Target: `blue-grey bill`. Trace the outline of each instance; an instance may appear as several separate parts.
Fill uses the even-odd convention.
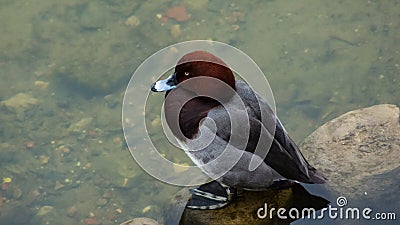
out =
[[[176,88],[177,83],[175,75],[175,73],[174,73],[167,78],[163,80],[160,80],[152,84],[151,89],[154,92],[163,92],[168,91],[172,89]]]

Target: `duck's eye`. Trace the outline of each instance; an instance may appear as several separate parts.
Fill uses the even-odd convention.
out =
[[[188,72],[184,72],[184,75],[187,76],[191,73]]]

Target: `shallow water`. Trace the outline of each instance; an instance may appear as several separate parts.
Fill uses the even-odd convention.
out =
[[[148,175],[135,163],[125,145],[121,122],[121,111],[123,94],[132,73],[147,57],[160,49],[177,42],[196,39],[210,39],[231,44],[248,54],[260,67],[267,77],[274,94],[278,115],[295,141],[300,142],[321,124],[350,110],[382,103],[400,104],[400,57],[399,46],[400,26],[399,1],[258,1],[254,2],[193,0],[183,1],[189,17],[175,19],[165,16],[171,7],[181,5],[182,1],[167,0],[160,4],[154,1],[117,2],[111,1],[12,1],[2,0],[0,11],[0,112],[0,179],[4,178],[0,192],[0,224],[108,224],[117,224],[134,217],[144,216],[162,221],[163,204],[180,188],[160,182]],[[354,200],[354,205],[367,206],[386,211],[398,211],[399,196],[392,190],[389,196],[384,196],[385,202],[366,198]],[[157,125],[158,109],[163,95],[153,95],[148,104],[150,121]],[[156,130],[150,130],[152,138],[161,142],[162,152],[180,162],[187,160],[167,147]],[[394,180],[392,187],[399,189],[398,172],[383,178]],[[4,102],[21,93],[25,94],[13,99],[8,107]]]

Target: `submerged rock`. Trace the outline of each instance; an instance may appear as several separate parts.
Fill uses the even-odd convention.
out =
[[[52,210],[53,212],[54,207],[52,206],[46,205],[44,206],[43,206],[38,210],[37,215],[39,216],[43,216],[51,212]]]
[[[301,147],[302,151],[309,162],[328,177],[328,183],[333,189],[346,196],[353,197],[358,197],[372,191],[382,190],[393,182],[393,179],[387,179],[383,180],[377,177],[397,169],[400,165],[399,154],[400,156],[400,136],[399,109],[396,105],[382,104],[349,112],[324,124],[306,138]]]
[[[26,109],[30,107],[38,104],[38,100],[29,94],[23,93],[19,93],[14,96],[10,98],[7,100],[1,102],[1,104],[11,110],[15,110]]]
[[[143,217],[139,217],[141,218],[137,218],[126,221],[123,223],[119,225],[158,225],[160,224],[156,221],[152,219]]]
[[[93,120],[93,118],[91,117],[85,117],[87,118],[82,118],[82,119],[70,125],[68,129],[69,132],[80,133],[84,130],[88,128],[92,122]]]

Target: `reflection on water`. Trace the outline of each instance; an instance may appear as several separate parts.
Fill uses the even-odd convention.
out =
[[[331,2],[321,1],[262,1],[249,3],[241,1],[164,1],[163,5],[150,1],[34,1],[4,1],[0,10],[1,23],[0,30],[0,122],[0,224],[117,224],[134,217],[144,216],[162,221],[163,205],[180,189],[155,180],[142,171],[131,158],[124,142],[121,124],[121,105],[123,92],[133,70],[147,57],[161,48],[179,41],[197,39],[211,39],[231,44],[245,52],[257,62],[268,77],[276,98],[278,114],[291,135],[299,142],[322,123],[352,109],[380,103],[399,103],[400,94],[398,38],[400,34],[397,2],[365,1]],[[399,189],[399,172],[383,175],[377,182],[390,179],[395,182],[376,197],[350,200],[351,205],[369,206],[386,211],[398,210],[398,194],[394,191]],[[163,100],[161,95],[158,101],[150,102],[156,106]],[[149,117],[156,119],[158,111]]]

